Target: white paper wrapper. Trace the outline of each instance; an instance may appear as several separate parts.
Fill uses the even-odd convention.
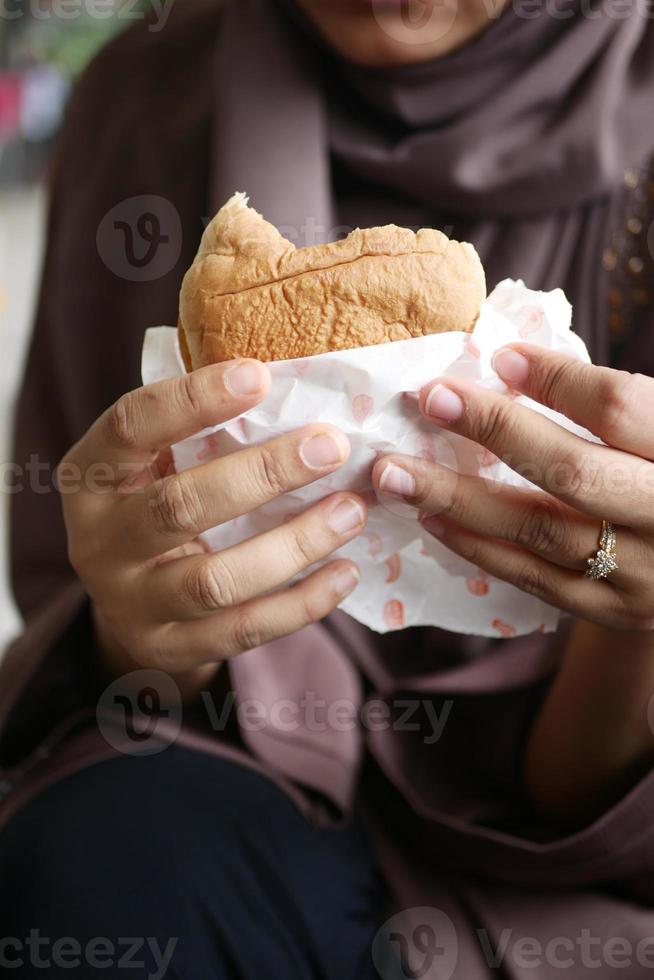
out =
[[[254,512],[207,532],[203,537],[215,551],[277,526],[334,490],[351,489],[363,494],[370,508],[366,532],[338,552],[356,561],[361,570],[361,583],[341,608],[378,633],[413,625],[430,625],[461,633],[503,638],[557,628],[557,610],[486,574],[449,551],[421,528],[414,509],[391,498],[375,496],[369,474],[378,454],[394,451],[434,460],[467,474],[476,474],[516,486],[530,485],[488,452],[460,437],[443,432],[421,420],[416,402],[404,397],[438,376],[462,377],[501,391],[506,389],[491,368],[492,353],[507,343],[523,340],[589,360],[585,345],[571,330],[571,307],[561,290],[545,293],[528,290],[522,282],[503,281],[486,301],[473,334],[455,332],[269,364],[273,379],[272,392],[263,403],[229,424],[206,430],[174,447],[175,464],[180,471],[313,422],[329,422],[341,428],[349,437],[352,449],[348,463],[329,477],[280,498]],[[145,384],[185,373],[174,328],[160,327],[147,330],[143,350],[142,375]],[[517,400],[591,440],[593,436],[563,417],[522,397]]]

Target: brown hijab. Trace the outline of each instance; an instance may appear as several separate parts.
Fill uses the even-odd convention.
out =
[[[601,0],[563,0],[554,4],[514,0],[479,38],[445,57],[407,67],[374,70],[349,63],[331,50],[293,0],[243,0],[228,7],[218,63],[216,142],[222,149],[212,191],[212,204],[217,206],[237,188],[249,191],[253,204],[301,245],[335,236],[353,226],[393,222],[415,226],[434,225],[479,247],[491,286],[505,276],[521,277],[533,288],[564,287],[575,306],[576,327],[592,348],[596,360],[606,360],[601,252],[626,167],[644,158],[654,147],[654,23],[645,0],[634,0],[628,13]]]

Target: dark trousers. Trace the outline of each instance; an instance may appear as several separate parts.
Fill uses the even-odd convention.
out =
[[[371,942],[383,916],[381,887],[365,836],[356,824],[332,831],[310,826],[291,801],[268,779],[232,763],[173,747],[154,757],[124,757],[98,764],[51,787],[15,816],[0,836],[0,975],[30,980],[41,978],[181,978],[185,980],[319,980],[365,980],[377,976],[371,964]]]

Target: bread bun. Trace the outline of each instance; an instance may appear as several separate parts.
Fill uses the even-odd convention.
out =
[[[424,228],[416,233],[393,225],[352,232],[344,241],[298,249],[248,205],[245,194],[236,194],[225,204],[205,230],[196,259],[184,279],[180,299],[179,341],[189,370],[241,356],[268,361],[303,357],[327,352],[377,344],[448,331],[472,331],[487,292],[482,264],[473,246],[452,241],[439,231]]]

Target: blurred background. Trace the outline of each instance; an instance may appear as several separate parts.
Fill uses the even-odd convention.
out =
[[[6,561],[8,495],[6,475],[11,456],[10,439],[13,409],[32,320],[42,252],[47,193],[48,161],[56,140],[72,85],[94,54],[116,31],[127,28],[146,9],[147,1],[135,4],[132,0],[66,0],[3,0],[0,4],[0,464],[2,470],[0,506],[0,652],[21,625],[10,595]]]

